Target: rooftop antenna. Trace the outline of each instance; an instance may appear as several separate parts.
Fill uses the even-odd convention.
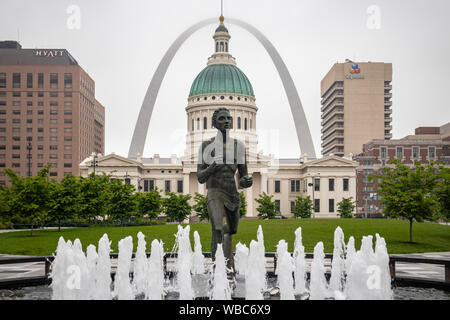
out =
[[[223,16],[223,0],[221,0],[221,16]]]

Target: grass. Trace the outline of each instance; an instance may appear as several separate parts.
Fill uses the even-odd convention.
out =
[[[303,243],[306,252],[311,252],[318,241],[324,241],[325,252],[329,253],[333,252],[333,237],[335,228],[339,226],[343,229],[346,243],[350,236],[354,236],[357,249],[359,249],[362,236],[379,234],[384,237],[390,254],[428,252],[450,251],[450,227],[433,223],[413,223],[413,237],[414,243],[409,243],[409,221],[372,219],[289,219],[287,220],[246,220],[240,221],[238,232],[233,238],[233,246],[239,241],[248,245],[252,239],[256,240],[257,229],[260,224],[263,229],[266,252],[274,252],[279,239],[285,239],[289,244],[289,250],[293,251],[294,232],[298,227],[302,227]],[[30,255],[50,255],[54,253],[60,236],[67,240],[81,239],[84,251],[88,244],[96,245],[103,234],[107,233],[112,245],[113,252],[117,252],[117,245],[119,240],[129,235],[133,236],[133,242],[136,250],[137,240],[137,234],[140,230],[145,234],[147,243],[147,251],[150,251],[150,244],[153,239],[161,239],[164,243],[165,251],[171,251],[177,230],[177,225],[154,225],[156,226],[122,227],[96,227],[56,230],[35,230],[33,238],[29,236],[29,231],[4,233],[0,234],[0,253],[5,254]],[[203,251],[210,251],[211,228],[209,223],[191,224],[191,240],[193,245],[193,231],[198,231],[201,238]]]

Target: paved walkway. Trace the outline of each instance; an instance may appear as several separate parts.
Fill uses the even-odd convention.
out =
[[[0,229],[0,233],[16,232],[23,231],[31,231],[31,229]],[[58,227],[45,227],[41,228],[37,228],[33,229],[33,231],[40,230],[45,230],[58,229]],[[74,228],[76,227],[61,227],[61,229],[65,229]]]
[[[444,265],[439,265],[416,263],[408,263],[396,262],[396,275],[400,277],[417,277],[443,281],[445,280]],[[28,263],[0,265],[0,279],[11,279],[21,277],[25,277],[44,276],[45,263],[41,262],[32,262]],[[438,253],[429,253],[407,254],[401,256],[426,258],[435,259],[450,259],[450,252],[440,252]],[[5,259],[11,257],[25,257],[27,256],[8,255],[0,254],[0,259]],[[325,259],[326,272],[331,270],[331,262],[329,259]],[[168,258],[168,270],[173,269],[173,264]],[[307,259],[307,269],[309,272],[312,259]],[[116,267],[117,259],[112,260],[113,270]],[[268,269],[269,271],[273,271],[272,263],[270,262]],[[209,258],[206,263],[210,263]]]

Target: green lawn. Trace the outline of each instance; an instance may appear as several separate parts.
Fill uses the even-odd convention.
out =
[[[413,223],[413,244],[408,244],[409,234],[409,226],[408,221],[372,219],[290,219],[288,220],[248,220],[240,222],[238,233],[233,238],[234,245],[239,241],[249,246],[250,240],[255,239],[258,226],[262,225],[265,241],[266,252],[275,252],[277,242],[281,239],[285,239],[289,244],[289,251],[293,250],[294,232],[297,227],[301,226],[303,231],[303,242],[306,252],[312,252],[316,242],[324,241],[325,251],[330,254],[333,250],[333,236],[335,228],[339,226],[343,229],[346,241],[353,234],[358,249],[363,235],[374,235],[378,233],[386,239],[389,254],[427,252],[450,251],[450,227],[433,223]],[[84,251],[88,244],[97,245],[101,236],[106,232],[112,243],[113,252],[117,252],[117,244],[119,240],[131,234],[136,249],[137,242],[137,234],[140,230],[146,235],[147,251],[149,251],[151,242],[154,238],[163,240],[165,247],[165,251],[172,251],[177,225],[159,225],[157,226],[133,227],[96,227],[58,230],[39,230],[34,232],[34,236],[30,237],[28,232],[13,232],[0,234],[0,253],[5,254],[32,255],[50,255],[54,253],[60,236],[73,241],[78,238],[82,241]],[[195,230],[199,232],[204,252],[210,250],[211,228],[209,223],[191,224],[191,238],[193,247],[193,234]]]

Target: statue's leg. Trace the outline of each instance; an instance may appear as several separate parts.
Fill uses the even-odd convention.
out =
[[[212,228],[211,247],[211,252],[213,260],[215,260],[215,255],[218,244],[223,242],[223,222],[224,212],[225,208],[222,201],[214,199],[207,202],[208,212],[211,223]]]
[[[224,235],[223,236],[224,240],[223,241],[224,255],[228,260],[227,267],[234,270],[234,259],[232,251],[232,235],[237,233],[237,231],[239,220],[239,207],[236,211],[231,211],[226,208],[225,209],[226,225],[224,226],[223,231]]]

